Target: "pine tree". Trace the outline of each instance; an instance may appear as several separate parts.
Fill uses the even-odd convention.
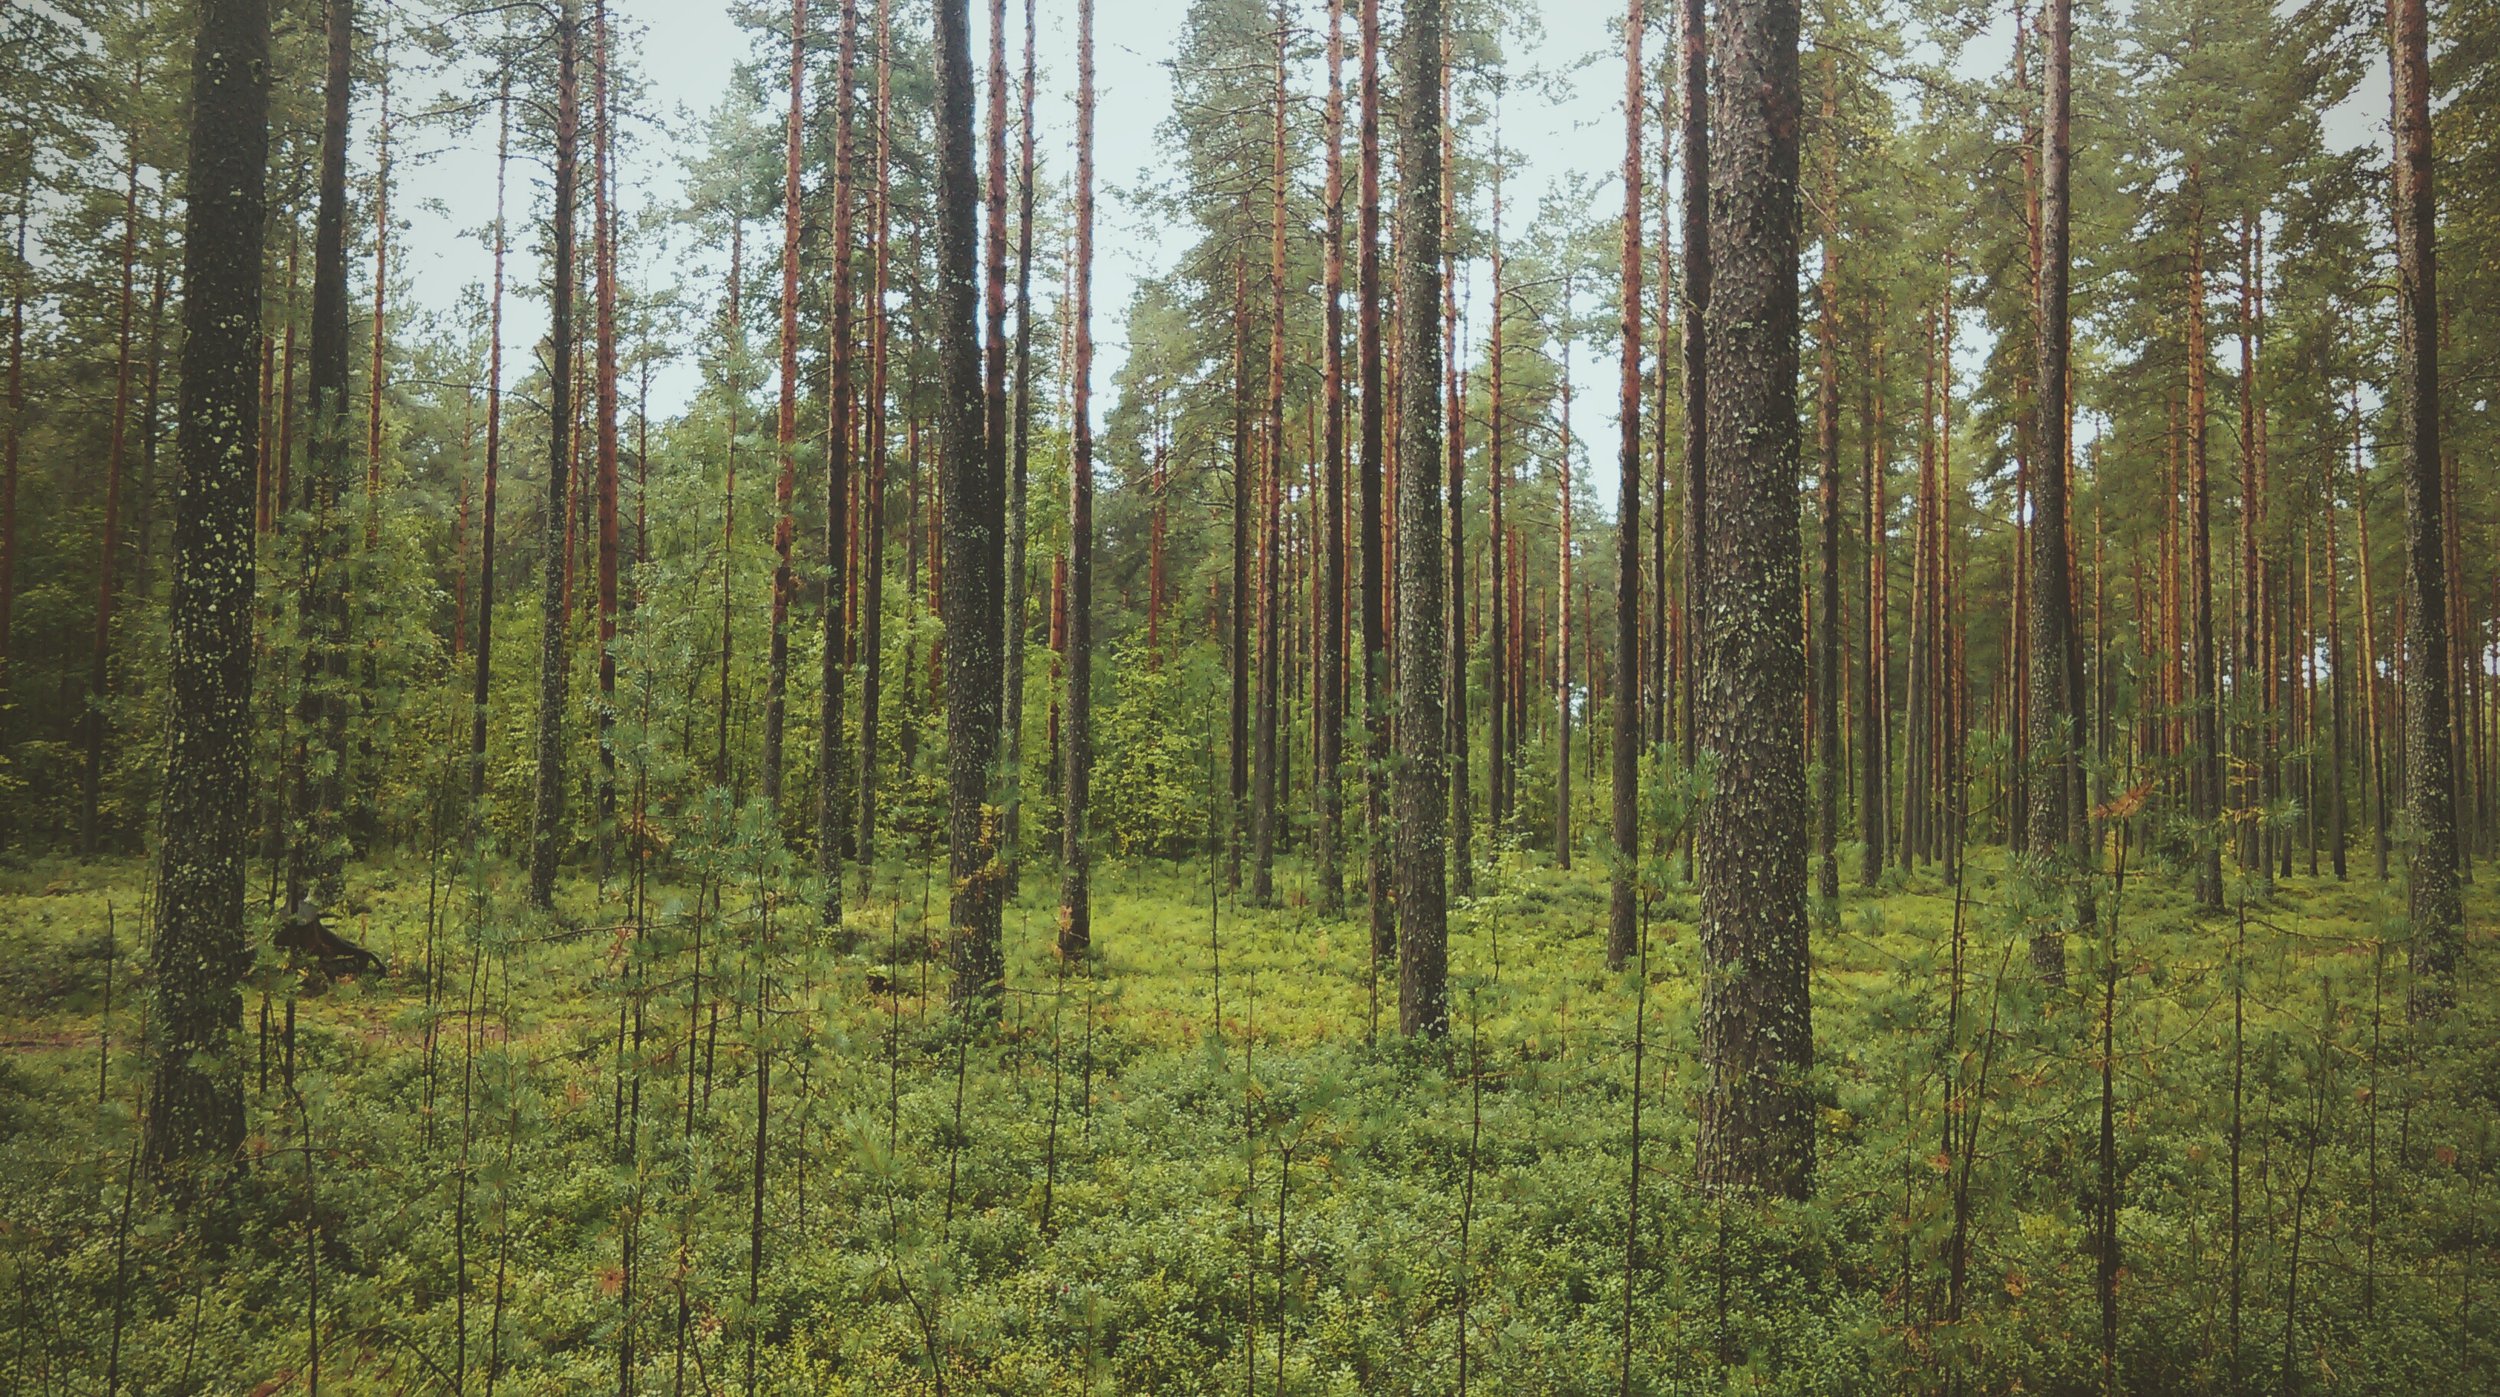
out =
[[[807,0],[792,0],[789,74],[783,181],[783,240],[780,288],[778,458],[773,544],[776,562],[772,577],[760,794],[768,806],[780,807],[783,779],[790,608],[796,594],[794,501],[797,475],[798,305],[802,232],[801,158],[805,117],[803,97],[807,39]]]
[[[575,216],[579,106],[576,67],[579,21],[576,0],[562,0],[556,18],[557,78],[549,299],[549,458],[543,524],[540,671],[535,747],[535,795],[531,836],[529,895],[531,905],[551,909],[561,849],[569,836],[566,813],[563,726],[569,681],[568,591],[566,581],[568,486],[575,429],[571,364],[574,360]]]
[[[346,846],[344,806],[347,751],[348,546],[344,510],[350,467],[347,431],[348,349],[345,248],[345,182],[354,26],[354,0],[328,0],[327,55],[315,237],[315,265],[308,373],[311,419],[303,508],[312,518],[308,534],[300,540],[304,653],[298,717],[302,727],[287,875],[287,904],[335,905],[343,895]]]
[[[1367,896],[1374,966],[1396,954],[1397,941],[1391,890],[1390,832],[1384,824],[1384,795],[1389,773],[1386,533],[1384,515],[1384,446],[1380,240],[1381,0],[1361,0],[1362,90],[1358,124],[1359,164],[1357,235],[1357,362],[1359,378],[1359,521],[1362,585],[1359,601],[1363,639],[1363,693],[1366,751]]]
[[[2068,407],[2071,66],[2072,0],[2048,0],[2045,66],[2045,118],[2041,128],[2040,271],[2035,325],[2037,373],[2031,383],[2035,423],[2031,435],[2039,456],[2031,474],[2028,642],[2029,853],[2041,871],[2057,870],[2071,883],[2083,872],[2081,657],[2076,628],[2069,534],[2071,450]],[[2035,928],[2030,951],[2035,971],[2049,985],[2064,983],[2064,925],[2053,922]]]
[[[1814,1113],[1804,1080],[1813,1056],[1807,972],[1804,759],[1792,725],[1803,704],[1805,679],[1799,632],[1797,216],[1800,112],[1797,7],[1793,0],[1729,0],[1720,11],[1711,125],[1718,143],[1711,201],[1706,531],[1697,537],[1709,554],[1703,636],[1701,743],[1713,782],[1700,816],[1697,853],[1702,905],[1701,1047],[1708,1078],[1700,1119],[1700,1178],[1707,1189],[1803,1196],[1811,1187],[1815,1158]]]
[[[1444,578],[1439,535],[1439,414],[1440,343],[1428,309],[1440,300],[1441,84],[1437,81],[1444,21],[1440,0],[1409,0],[1397,60],[1404,105],[1398,165],[1402,178],[1398,209],[1401,246],[1399,456],[1408,466],[1398,472],[1398,664],[1394,833],[1401,1031],[1411,1036],[1444,1037],[1448,1032],[1444,845],[1448,792],[1443,705]]]
[[[975,171],[968,0],[938,0],[936,7],[937,117],[937,255],[938,427],[945,555],[941,605],[947,640],[948,841],[953,999],[960,1013],[993,1022],[999,1013],[1004,974],[997,833],[989,805],[998,740],[1002,611],[998,541],[1004,506],[1002,485],[990,464],[983,414],[976,255],[979,188]]]
[[[1314,856],[1322,915],[1342,916],[1345,906],[1341,853],[1343,823],[1342,750],[1346,685],[1345,572],[1345,372],[1343,346],[1344,216],[1343,127],[1344,0],[1329,0],[1328,83],[1323,141],[1325,145],[1323,415],[1325,425],[1320,578],[1316,618],[1318,683],[1314,707],[1315,749],[1321,815]],[[1157,528],[1156,586],[1159,592],[1161,527]]]
[[[845,710],[849,665],[846,653],[849,629],[847,616],[853,464],[852,295],[854,192],[852,183],[854,82],[857,30],[857,0],[841,0],[836,71],[832,240],[831,329],[829,342],[825,560],[826,575],[820,653],[819,753],[816,812],[816,860],[825,926],[839,930],[843,922],[843,851],[850,835]]]
[[[1625,28],[1625,108],[1624,203],[1620,281],[1621,317],[1620,455],[1616,534],[1616,556],[1614,689],[1610,751],[1612,795],[1608,968],[1620,971],[1635,948],[1639,918],[1633,874],[1637,835],[1641,711],[1640,620],[1640,430],[1642,327],[1642,37],[1644,25],[1641,0],[1628,0]]]
[[[2436,278],[2436,201],[2434,188],[2426,0],[2394,0],[2391,7],[2396,145],[2393,188],[2397,227],[2399,351],[2396,397],[2405,506],[2407,638],[2410,650],[2405,675],[2405,785],[2413,834],[2406,864],[2416,983],[2412,1010],[2417,1019],[2436,1017],[2454,1000],[2453,979],[2463,937],[2459,890],[2446,539],[2439,387],[2440,306]]]
[[[202,0],[194,59],[184,266],[184,334],[177,419],[179,465],[173,602],[172,703],[152,966],[155,990],[145,1147],[151,1171],[175,1184],[174,1198],[188,1205],[206,1196],[186,1172],[235,1159],[244,1139],[241,979],[249,960],[243,930],[245,865],[248,852],[254,475],[258,444],[252,366],[261,317],[270,90],[270,22],[265,0]]]
[[[1094,604],[1093,441],[1090,376],[1092,371],[1091,270],[1093,251],[1093,163],[1094,107],[1093,0],[1079,0],[1076,219],[1072,293],[1075,351],[1071,375],[1073,454],[1070,466],[1066,699],[1062,809],[1062,886],[1059,920],[1059,952],[1064,959],[1082,960],[1090,953],[1091,907],[1090,787],[1093,761],[1092,709]]]
[[[485,454],[480,500],[476,633],[473,652],[468,794],[473,811],[482,803],[485,791],[497,552],[498,495],[502,440],[502,318],[506,245],[505,188],[509,159],[511,84],[508,72],[499,79],[497,101],[496,194],[492,238],[492,270],[488,312],[487,411]]]

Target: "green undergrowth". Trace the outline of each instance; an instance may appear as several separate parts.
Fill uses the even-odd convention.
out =
[[[1237,907],[1217,864],[1136,859],[1101,871],[1090,967],[1055,959],[1055,870],[1036,858],[1006,919],[1010,986],[997,1031],[965,1034],[947,1004],[942,867],[891,863],[829,932],[792,869],[748,833],[671,859],[668,887],[568,882],[556,917],[526,913],[510,869],[410,858],[356,866],[336,929],[388,958],[388,977],[318,987],[264,955],[244,1003],[249,1165],[188,1225],[130,1168],[143,1075],[145,868],[131,863],[41,863],[0,880],[0,1386],[14,1392],[279,1392],[325,1392],[1446,1393],[1484,1392],[1611,1393],[1630,1392],[2100,1391],[2102,1339],[2096,1246],[2103,994],[2109,996],[2118,1252],[2115,1387],[2130,1391],[2488,1392],[2499,1357],[2499,1036],[2477,936],[2453,1015],[2410,1028],[2401,892],[2366,880],[2235,881],[2232,911],[2200,914],[2166,873],[2127,882],[2108,937],[2074,937],[2063,991],[2029,977],[2007,866],[1979,853],[1960,892],[1925,870],[1816,909],[1818,1191],[1804,1204],[1717,1199],[1694,1190],[1697,946],[1690,900],[1672,891],[1652,903],[1646,973],[1604,967],[1605,870],[1493,849],[1453,913],[1453,1035],[1442,1044],[1397,1039],[1394,965],[1374,966],[1355,865],[1350,916],[1324,917],[1304,866],[1280,868],[1281,907]],[[1630,1167],[1636,1036],[1642,1098],[1637,1206]],[[753,1190],[758,1108],[768,1113],[760,1231]],[[2470,889],[2473,928],[2492,925],[2488,878]]]

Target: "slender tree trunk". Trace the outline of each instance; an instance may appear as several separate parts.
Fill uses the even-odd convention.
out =
[[[1314,716],[1320,820],[1314,863],[1322,915],[1339,918],[1345,910],[1342,864],[1343,793],[1341,775],[1345,688],[1345,412],[1343,335],[1344,225],[1343,134],[1344,0],[1329,0],[1328,87],[1323,138],[1326,149],[1323,284],[1324,317],[1323,394],[1325,483],[1316,628],[1318,679]],[[1157,491],[1155,600],[1161,589],[1162,495]]]
[[[477,620],[473,658],[468,788],[473,817],[481,816],[485,785],[490,686],[492,673],[497,511],[501,440],[502,316],[506,243],[505,187],[509,155],[511,89],[508,73],[499,79],[495,218],[493,228],[493,267],[490,290],[486,446],[480,509]]]
[[[2363,421],[2355,386],[2351,410],[2353,419],[2352,475],[2355,519],[2359,558],[2358,607],[2360,613],[2362,655],[2358,665],[2364,700],[2364,720],[2367,730],[2364,752],[2369,768],[2368,786],[2373,809],[2375,874],[2382,884],[2387,880],[2389,847],[2388,778],[2384,743],[2384,726],[2380,712],[2379,649],[2376,643],[2375,590],[2368,514],[2367,477],[2363,462]]]
[[[13,700],[13,621],[16,595],[19,469],[25,414],[23,367],[27,272],[26,249],[33,199],[34,151],[30,137],[28,163],[19,185],[14,240],[14,273],[11,279],[10,351],[6,396],[8,423],[4,446],[0,446],[0,750],[7,750],[12,734],[6,715]],[[17,834],[18,821],[0,815],[0,837]]]
[[[1232,314],[1231,477],[1231,584],[1228,601],[1230,704],[1228,842],[1228,886],[1237,890],[1241,885],[1244,821],[1248,809],[1252,762],[1250,749],[1252,668],[1253,563],[1251,521],[1256,488],[1250,447],[1248,365],[1249,352],[1246,255],[1235,254]]]
[[[1079,0],[1077,124],[1076,247],[1072,294],[1075,343],[1071,390],[1073,449],[1070,478],[1068,568],[1069,614],[1065,711],[1062,874],[1058,945],[1063,958],[1081,960],[1090,953],[1090,785],[1093,749],[1091,694],[1093,671],[1093,433],[1090,419],[1093,352],[1091,329],[1091,263],[1093,252],[1093,158],[1094,112],[1093,0]]]
[[[593,258],[598,287],[594,307],[594,377],[596,432],[596,465],[598,664],[598,740],[600,765],[596,815],[604,827],[616,818],[616,789],[613,729],[615,718],[615,659],[613,653],[618,605],[619,518],[618,513],[619,414],[616,330],[616,220],[610,188],[614,144],[608,78],[608,32],[605,0],[595,0],[592,13],[593,33]],[[612,848],[612,831],[602,828],[601,848]]]
[[[1839,398],[1838,369],[1839,198],[1838,55],[1825,54],[1822,114],[1827,158],[1823,172],[1818,351],[1818,502],[1820,541],[1818,626],[1815,642],[1814,730],[1819,783],[1815,792],[1818,890],[1836,922],[1840,891],[1837,852],[1842,771],[1840,747],[1839,693],[1845,677],[1845,658],[1841,647]]]
[[[1793,0],[1728,0],[1719,12],[1718,65],[1725,82],[1713,93],[1713,123],[1726,164],[1711,190],[1713,290],[1709,307],[1708,533],[1710,591],[1704,616],[1703,747],[1716,766],[1698,837],[1703,949],[1702,1050],[1709,1077],[1700,1117],[1699,1177],[1711,1190],[1804,1196],[1814,1179],[1814,1112],[1805,1079],[1813,1054],[1807,972],[1804,771],[1794,727],[1806,683],[1799,636],[1797,208],[1800,112],[1797,8]]]
[[[883,671],[882,628],[886,566],[885,550],[888,360],[890,321],[887,310],[890,237],[890,107],[891,47],[890,0],[878,0],[876,27],[875,227],[873,232],[869,386],[865,446],[869,474],[865,493],[863,558],[867,573],[863,588],[860,648],[866,658],[862,681],[857,792],[857,824],[854,846],[864,899],[875,868],[876,782],[880,754],[879,731]]]
[[[1276,903],[1273,869],[1278,817],[1278,769],[1279,648],[1283,639],[1280,609],[1281,500],[1285,467],[1283,392],[1285,360],[1285,318],[1287,54],[1287,18],[1280,0],[1274,14],[1276,59],[1273,94],[1269,292],[1268,376],[1264,418],[1264,477],[1260,484],[1257,599],[1259,637],[1252,794],[1252,903],[1266,907]]]
[[[2252,274],[2253,217],[2244,212],[2240,220],[2237,335],[2240,353],[2238,420],[2240,495],[2239,519],[2240,551],[2237,604],[2239,632],[2234,653],[2234,695],[2262,702],[2267,682],[2262,643],[2267,586],[2258,538],[2264,505],[2262,465],[2255,412],[2256,384],[2255,278]],[[2232,737],[2237,750],[2239,776],[2233,806],[2253,817],[2238,821],[2237,857],[2242,868],[2257,874],[2261,888],[2271,886],[2266,849],[2268,836],[2255,816],[2265,804],[2261,725],[2278,711],[2268,704],[2265,713],[2251,713],[2245,705]]]
[[[1442,0],[1407,0],[1397,64],[1405,102],[1398,162],[1402,183],[1398,212],[1404,262],[1400,290],[1400,390],[1398,512],[1399,517],[1397,742],[1395,832],[1401,1030],[1409,1036],[1445,1037],[1448,1031],[1444,858],[1447,788],[1443,695],[1444,578],[1438,529],[1440,434],[1438,395],[1440,344],[1428,309],[1440,300],[1441,86],[1437,79],[1443,35]],[[1367,27],[1377,0],[1366,0]]]
[[[1006,321],[1007,229],[1006,196],[1006,57],[1004,0],[988,0],[986,17],[989,42],[984,150],[986,167],[982,205],[986,220],[983,238],[984,423],[986,463],[1003,503],[1010,497],[1007,486],[1009,432]],[[999,848],[1001,896],[1011,901],[1019,890],[1020,848],[1010,826]],[[1002,762],[996,776],[998,790],[994,800],[1002,811],[1021,811],[1022,769]],[[1010,521],[1002,519],[998,537],[1002,588],[1004,583]],[[1000,620],[1000,638],[1017,627],[1002,609]],[[1005,715],[1005,680],[1002,673],[999,713]],[[1000,751],[1015,749],[1002,731]]]
[[[1686,554],[1683,596],[1689,636],[1706,630],[1709,604],[1708,492],[1707,447],[1709,441],[1707,330],[1706,321],[1713,276],[1710,208],[1710,43],[1704,0],[1681,0],[1683,119],[1681,141],[1685,154],[1682,188],[1684,250],[1682,328],[1684,461],[1685,465],[1684,535]],[[1685,667],[1682,739],[1687,765],[1694,763],[1699,753],[1696,705],[1708,656],[1705,646],[1693,646]]]
[[[2041,252],[2035,325],[2036,371],[2033,387],[2038,465],[2031,473],[2028,646],[2029,807],[2027,811],[2028,850],[2040,872],[2068,885],[2072,896],[2086,904],[2083,829],[2074,821],[2083,777],[2080,663],[2068,534],[2071,443],[2066,390],[2068,378],[2071,71],[2072,0],[2048,0],[2042,133]],[[2064,984],[2067,910],[2034,925],[2030,950],[2034,970],[2049,986]]]
[[[1492,305],[1488,355],[1487,427],[1490,577],[1493,605],[1489,708],[1490,823],[1497,836],[1508,829],[1512,811],[1514,710],[1523,702],[1512,671],[1519,644],[1513,632],[1518,618],[1510,584],[1512,551],[1505,522],[1505,497],[1508,491],[1502,399],[1504,373],[1505,265],[1501,236],[1503,168],[1497,113],[1494,141],[1490,243]]]
[[[847,653],[853,438],[852,324],[853,204],[853,80],[857,42],[857,0],[842,0],[836,65],[831,311],[828,401],[825,562],[827,572],[821,625],[819,747],[816,813],[816,865],[822,888],[824,924],[839,933],[843,923],[843,854],[850,833],[849,764],[845,718],[849,664]]]
[[[156,999],[150,1013],[152,1072],[145,1123],[145,1155],[152,1173],[173,1184],[173,1198],[186,1207],[207,1193],[189,1173],[234,1161],[244,1137],[240,981],[248,960],[243,927],[245,863],[248,851],[254,466],[259,426],[252,409],[252,342],[260,324],[268,137],[270,24],[265,0],[202,0],[194,62],[183,285],[184,333],[177,415],[179,483],[175,524],[170,733],[152,968]]]
[[[357,612],[350,624],[357,629],[379,631],[383,614],[378,601],[380,582],[382,474],[390,254],[391,128],[391,65],[386,15],[375,64],[379,70],[376,140],[373,299],[368,344],[362,546],[349,587]],[[348,794],[349,847],[360,854],[370,849],[378,836],[381,759],[373,742],[380,682],[377,637],[361,647],[360,680],[355,688],[356,730],[353,784]]]
[[[1573,529],[1571,408],[1573,404],[1571,308],[1574,302],[1574,280],[1566,270],[1561,289],[1562,310],[1559,437],[1556,456],[1557,584],[1552,674],[1556,724],[1555,855],[1557,868],[1571,869],[1573,839],[1572,806],[1572,655]]]
[[[2186,306],[2188,369],[2188,510],[2191,629],[2191,815],[2197,822],[2197,900],[2208,909],[2220,908],[2223,898],[2219,856],[2224,767],[2220,745],[2211,547],[2211,494],[2207,463],[2207,342],[2204,270],[2204,232],[2200,168],[2191,163],[2187,181],[2196,203],[2190,229],[2191,242]]]
[[[2406,602],[2411,630],[2404,705],[2406,793],[2413,836],[2406,860],[2415,978],[2412,1013],[2417,1020],[2438,1017],[2454,1000],[2453,978],[2463,939],[2458,872],[2448,593],[2439,416],[2439,324],[2427,5],[2424,0],[2391,0],[2396,148],[2393,166],[2398,252],[2399,369],[2396,396],[2406,508]]]
[[[1362,562],[1363,696],[1366,737],[1367,900],[1369,904],[1374,964],[1395,955],[1397,947],[1391,895],[1389,832],[1383,822],[1385,788],[1389,780],[1386,529],[1384,515],[1384,432],[1381,309],[1380,222],[1381,0],[1361,0],[1361,34],[1363,49],[1362,94],[1359,117],[1358,276],[1358,344],[1360,411],[1359,485]]]
[[[302,607],[305,637],[299,718],[308,750],[300,760],[285,900],[291,909],[308,897],[322,905],[335,904],[343,891],[344,840],[342,767],[346,759],[347,542],[342,511],[349,469],[346,415],[348,364],[344,236],[346,147],[352,76],[353,0],[331,0],[327,14],[327,65],[315,231],[314,295],[308,372],[312,422],[303,503],[311,523],[302,542]]]
[[[723,326],[724,336],[723,355],[727,390],[721,552],[721,622],[716,719],[715,783],[725,790],[732,788],[729,742],[732,689],[737,464],[740,412],[745,393],[743,372],[746,344],[741,291],[743,271],[743,214],[733,204],[730,222],[730,253]]]
[[[1657,226],[1655,401],[1651,426],[1651,537],[1648,711],[1643,732],[1649,746],[1667,742],[1673,723],[1669,684],[1671,643],[1670,537],[1675,525],[1668,506],[1668,442],[1674,361],[1668,349],[1676,333],[1672,306],[1676,288],[1673,272],[1670,191],[1672,183],[1676,108],[1677,53],[1662,44],[1659,59],[1660,142],[1658,147]]]
[[[1625,98],[1624,207],[1621,241],[1620,460],[1616,533],[1615,646],[1610,760],[1611,794],[1610,917],[1607,956],[1609,969],[1620,971],[1635,949],[1639,923],[1635,870],[1637,852],[1641,718],[1640,621],[1640,522],[1642,295],[1643,72],[1641,50],[1644,21],[1641,0],[1628,0],[1625,45]]]
[[[1440,240],[1443,244],[1443,285],[1440,289],[1440,330],[1443,334],[1443,392],[1448,395],[1450,478],[1450,581],[1450,624],[1448,628],[1448,711],[1443,715],[1450,728],[1450,879],[1461,898],[1475,896],[1475,796],[1468,788],[1468,581],[1468,391],[1458,369],[1458,267],[1453,242],[1458,239],[1458,181],[1450,177],[1459,122],[1445,119],[1440,127]],[[1445,29],[1440,45],[1440,102],[1450,111],[1450,36]]]
[[[774,532],[775,567],[771,591],[761,782],[761,797],[778,812],[783,786],[785,711],[788,664],[788,615],[797,584],[794,571],[797,401],[798,295],[802,222],[800,168],[804,123],[803,96],[807,30],[807,0],[792,0],[791,42],[785,146],[783,248],[780,302],[778,452],[779,464]]]
[[[1863,382],[1860,416],[1865,428],[1861,443],[1862,517],[1861,543],[1865,556],[1865,633],[1862,657],[1858,753],[1861,769],[1859,827],[1863,849],[1858,880],[1863,889],[1877,886],[1886,858],[1889,816],[1889,641],[1886,599],[1889,515],[1886,493],[1886,452],[1878,410],[1883,355],[1880,338],[1867,348],[1876,365]],[[1873,320],[1880,328],[1880,312]]]
[[[1035,149],[1036,33],[1034,0],[1025,0],[1016,252],[1016,326],[1014,342],[1013,453],[1009,482],[1008,557],[1006,570],[1004,766],[1013,777],[1005,813],[1005,844],[1011,863],[1021,857],[1024,692],[1028,635],[1028,476],[1031,418],[1031,335],[1033,311],[1030,295],[1036,167]],[[1006,880],[1012,889],[1019,881],[1011,870]]]
[[[550,418],[547,496],[543,529],[539,709],[536,728],[536,784],[531,843],[529,899],[534,906],[551,909],[559,857],[566,837],[565,784],[562,728],[569,684],[569,637],[566,623],[565,548],[569,473],[574,425],[571,370],[575,349],[572,314],[575,285],[575,198],[579,105],[575,68],[579,19],[575,0],[563,0],[556,20],[558,67],[550,301]]]
[[[974,169],[971,65],[966,0],[938,0],[936,7],[937,124],[937,277],[939,426],[946,558],[941,598],[947,643],[948,826],[953,997],[959,1011],[983,1022],[996,1021],[1004,984],[997,832],[987,804],[994,786],[1001,690],[1001,557],[997,547],[1005,502],[983,423],[976,261],[978,186]]]
[[[2327,658],[2329,677],[2329,779],[2325,798],[2331,866],[2338,882],[2348,879],[2347,729],[2348,713],[2346,659],[2341,603],[2340,518],[2339,491],[2331,480],[2323,492],[2327,527],[2326,592],[2328,605]]]

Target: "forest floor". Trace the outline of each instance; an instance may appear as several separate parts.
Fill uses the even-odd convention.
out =
[[[1351,918],[1319,916],[1301,864],[1280,867],[1281,908],[1240,908],[1206,863],[1113,863],[1098,878],[1093,974],[1065,973],[1053,953],[1056,871],[1037,858],[1007,916],[1010,991],[997,1033],[963,1035],[947,1009],[942,868],[888,864],[839,937],[821,932],[778,857],[730,852],[666,890],[568,883],[558,917],[526,913],[510,874],[402,859],[355,866],[335,929],[387,958],[389,975],[317,986],[266,956],[244,1003],[251,1167],[228,1195],[231,1240],[204,1246],[130,1168],[143,1072],[145,865],[48,860],[0,874],[0,1377],[7,1392],[302,1391],[358,1392],[1592,1393],[2099,1390],[2103,1328],[2096,1246],[2106,1003],[2117,1215],[2115,1379],[2122,1390],[2490,1392],[2500,1362],[2500,996],[2489,980],[2493,877],[2478,869],[2461,1005],[2436,1029],[2408,1027],[2401,891],[2367,876],[2232,881],[2232,909],[2199,914],[2169,873],[2129,878],[2109,945],[2077,936],[2065,991],[2031,981],[2003,859],[1977,852],[1959,893],[1932,869],[1846,889],[1813,938],[1820,1169],[1812,1202],[1732,1205],[1693,1190],[1697,950],[1687,897],[1660,899],[1645,974],[1604,969],[1605,867],[1497,851],[1452,917],[1452,1037],[1439,1045],[1397,1040],[1394,967],[1374,968],[1355,876]]]

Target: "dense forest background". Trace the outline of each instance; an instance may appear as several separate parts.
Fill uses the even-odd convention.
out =
[[[2485,957],[2500,829],[2500,8],[2452,3],[1629,1],[1609,51],[1555,69],[1516,61],[1541,19],[1526,0],[1188,0],[1154,170],[1107,172],[1177,251],[1121,305],[1094,297],[1098,231],[1092,0],[822,0],[727,6],[753,57],[700,119],[657,109],[654,52],[598,1],[26,0],[0,20],[0,261],[8,310],[0,613],[0,1360],[10,1391],[1387,1391],[2486,1391],[2500,1362],[2500,1047]],[[496,151],[481,285],[414,285],[395,161],[457,142]],[[1615,92],[1620,174],[1524,198],[1503,117],[1596,85]],[[2328,130],[2357,104],[2382,115],[2360,145]],[[1073,71],[1035,56],[1074,28]]]

